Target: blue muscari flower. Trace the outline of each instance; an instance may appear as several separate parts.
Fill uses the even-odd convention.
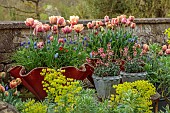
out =
[[[34,49],[37,49],[37,46],[34,46]]]
[[[20,45],[20,46],[24,46],[25,42],[21,42]]]
[[[49,50],[51,48],[48,47],[45,49]]]
[[[76,44],[76,41],[74,41],[73,44]]]
[[[50,40],[47,40],[47,44],[50,44]]]
[[[30,41],[28,41],[28,45],[30,45]]]
[[[7,84],[5,87],[5,91],[8,91],[9,87]]]
[[[87,40],[86,36],[85,38],[84,36],[84,40]]]
[[[86,48],[88,45],[88,43],[86,43]]]
[[[82,45],[84,45],[84,41],[82,41]]]
[[[92,51],[90,54],[90,58],[92,58]]]
[[[66,40],[68,39],[64,38],[64,42],[68,41]]]
[[[25,48],[29,48],[29,45],[26,45]]]
[[[112,42],[112,39],[108,40],[111,42]]]
[[[58,57],[58,53],[57,52],[54,56],[54,58],[57,58]]]
[[[38,45],[37,44],[37,42],[34,42],[34,46]]]
[[[51,37],[51,33],[47,35],[48,40],[50,37]]]
[[[124,39],[126,36],[126,34],[124,34]]]
[[[73,44],[72,40],[68,43]]]
[[[75,48],[74,46],[74,50],[77,50],[76,46]]]

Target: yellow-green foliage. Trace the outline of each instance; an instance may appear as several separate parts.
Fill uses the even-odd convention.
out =
[[[167,34],[168,38],[167,42],[168,42],[169,45],[170,43],[170,28],[169,28],[165,30],[165,34]]]
[[[70,78],[66,78],[62,73],[65,71],[63,70],[57,70],[57,71],[53,69],[43,69],[41,75],[44,76],[44,81],[42,82],[44,89],[47,93],[48,94],[47,98],[51,101],[57,103],[56,109],[56,113],[57,112],[69,113],[73,108],[73,104],[74,106],[76,96],[82,89],[79,82],[74,80],[75,79]]]
[[[124,101],[123,99],[128,91],[131,91],[133,95],[134,94],[136,94],[139,96],[136,98],[134,99],[137,99],[135,100],[140,102],[138,106],[140,107],[136,108],[139,110],[137,111],[142,111],[144,110],[140,108],[145,108],[145,113],[150,113],[153,111],[149,110],[153,107],[149,107],[152,105],[152,100],[151,102],[150,97],[156,93],[156,90],[153,84],[152,84],[147,81],[143,80],[139,80],[137,81],[130,83],[132,82],[126,82],[122,84],[115,85],[112,87],[116,88],[116,96],[115,98],[113,94],[111,97],[111,101],[113,102],[120,103],[125,103],[122,101]]]
[[[24,104],[24,109],[21,111],[24,113],[47,113],[47,105],[44,104],[40,102],[36,102],[34,99],[31,99],[27,100]]]

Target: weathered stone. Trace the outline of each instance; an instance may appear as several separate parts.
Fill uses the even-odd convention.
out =
[[[7,72],[7,70],[11,68],[12,66],[13,68],[13,64],[7,64],[6,66],[5,64],[4,71]]]
[[[5,102],[1,101],[0,102],[0,113],[19,113],[16,108],[13,108],[15,107]]]
[[[0,63],[11,63],[12,62],[11,58],[10,58],[12,53],[0,53],[0,60],[1,58]]]
[[[13,43],[13,34],[12,30],[0,30],[0,35],[1,33],[0,38],[0,52],[11,52],[15,47],[15,45]]]
[[[4,64],[0,64],[0,72],[4,70]]]

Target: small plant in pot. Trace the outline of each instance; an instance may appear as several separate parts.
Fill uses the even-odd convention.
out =
[[[147,72],[145,72],[144,67],[144,63],[145,65],[144,61],[138,58],[134,58],[130,60],[127,60],[124,66],[125,70],[120,72],[120,75],[122,75],[122,82],[133,82],[137,80],[142,80],[146,79]]]
[[[92,77],[94,81],[95,87],[97,91],[97,94],[99,98],[105,99],[110,97],[110,95],[115,93],[115,91],[112,87],[112,85],[116,85],[120,83],[120,81],[121,77],[119,76],[120,70],[120,69],[119,65],[115,62],[113,62],[111,56],[110,56],[108,51],[106,52],[103,51],[103,48],[99,48],[97,53],[96,51],[94,57],[98,59],[96,63],[95,69],[93,74]],[[111,55],[111,50],[110,53]]]

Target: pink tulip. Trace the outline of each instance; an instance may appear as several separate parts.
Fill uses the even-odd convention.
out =
[[[98,51],[98,53],[103,53],[104,52],[104,48],[99,48]]]
[[[46,32],[50,30],[51,26],[48,24],[44,24],[43,27],[44,32]]]
[[[163,51],[166,51],[167,47],[168,49],[167,45],[163,45],[162,48]]]
[[[133,29],[136,27],[136,23],[131,23],[130,27]]]
[[[109,16],[106,15],[104,18],[105,22],[109,22]]]
[[[50,24],[57,24],[57,16],[52,16],[50,17],[49,18]]]
[[[74,25],[74,30],[78,33],[79,33],[84,29],[83,24],[76,24],[78,25]]]
[[[35,28],[37,26],[35,25],[42,24],[42,23],[37,20],[34,20],[34,25],[33,23],[32,28]]]
[[[64,26],[66,27],[62,28],[62,32],[65,34],[68,34],[72,32],[72,28],[68,26]]]
[[[27,18],[25,22],[26,26],[27,26],[31,27],[34,23],[34,19],[32,18]]]
[[[60,26],[65,26],[66,24],[64,17],[59,17],[61,18],[57,18],[57,25]]]
[[[5,88],[0,84],[0,92],[5,92]]]
[[[111,20],[111,24],[114,25],[118,25],[119,23],[119,19],[117,18],[112,18]]]
[[[162,50],[157,54],[162,55],[163,55],[163,51]]]
[[[41,49],[42,48],[44,47],[44,42],[40,41],[42,42],[38,42],[37,45],[37,47]]]
[[[126,24],[127,20],[126,18],[122,18],[121,21],[122,24]]]
[[[94,26],[95,25],[90,22],[87,23],[87,28],[89,29],[93,29]]]
[[[103,53],[99,55],[103,58],[107,57],[106,56],[106,55],[107,54]]]
[[[9,85],[11,89],[16,88],[18,85],[19,84],[15,81],[17,80],[12,80]]]
[[[58,41],[58,43],[64,43],[64,39],[63,38],[59,38]]]
[[[70,24],[74,25],[78,23],[79,17],[77,16],[70,16]]]
[[[119,18],[121,19],[126,18],[126,15],[122,14],[124,15],[120,15]]]
[[[129,16],[128,20],[129,19],[132,23],[133,22],[135,17],[133,16]]]
[[[57,25],[53,25],[51,28],[52,32],[56,34],[57,32],[58,34],[58,26]]]
[[[55,40],[54,39],[54,37],[52,36],[48,39],[51,41]]]
[[[96,21],[96,26],[100,26],[104,25],[102,21]]]
[[[170,43],[168,46],[168,49],[170,49]]]
[[[170,54],[170,49],[166,49],[165,53],[168,54]]]
[[[35,26],[37,27],[34,28],[33,34],[36,35],[37,35],[38,32],[44,32],[43,24],[39,24]]]
[[[149,50],[149,46],[147,44],[143,44],[143,50],[148,51]]]
[[[128,19],[127,18],[126,25],[127,26],[129,26],[131,23],[132,22]]]

